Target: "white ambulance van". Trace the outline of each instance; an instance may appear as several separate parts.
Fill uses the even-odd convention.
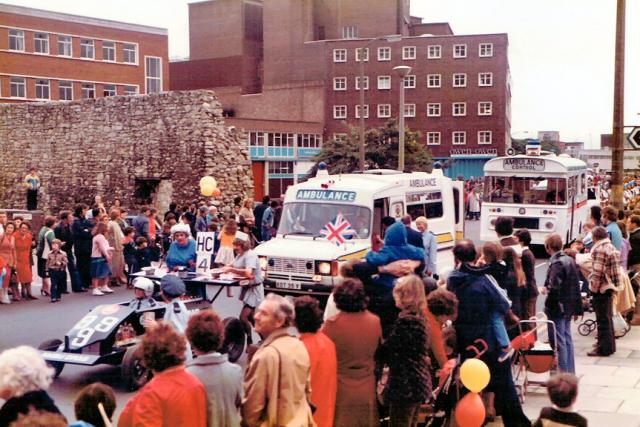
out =
[[[372,239],[381,234],[383,217],[390,216],[399,219],[408,213],[414,221],[419,216],[427,216],[429,229],[438,237],[438,271],[453,267],[453,258],[450,251],[457,239],[463,239],[464,214],[463,184],[444,176],[441,169],[434,169],[432,174],[422,172],[406,173],[390,170],[373,170],[358,174],[329,175],[326,170],[320,170],[315,178],[289,187],[286,193],[280,222],[276,237],[255,248],[265,275],[264,285],[267,291],[292,295],[309,294],[326,297],[339,282],[339,269],[341,264],[351,259],[362,259],[372,247]],[[328,223],[334,222],[339,213],[347,220],[355,232],[345,243],[338,245],[328,240],[321,232]]]

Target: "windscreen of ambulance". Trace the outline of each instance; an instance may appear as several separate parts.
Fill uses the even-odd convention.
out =
[[[523,204],[550,205],[562,205],[566,204],[567,196],[567,178],[528,177],[521,177],[485,176],[483,200],[487,202]]]
[[[306,235],[320,237],[320,231],[325,228],[328,223],[334,223],[339,213],[346,219],[355,232],[354,238],[363,239],[368,238],[370,234],[371,216],[371,210],[365,207],[348,204],[338,204],[299,202],[293,202],[284,204],[281,220],[278,230],[278,234],[297,235]]]

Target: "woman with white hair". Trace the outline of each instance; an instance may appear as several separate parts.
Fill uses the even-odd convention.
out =
[[[37,350],[28,346],[21,346],[0,352],[0,398],[6,400],[0,411],[0,427],[8,427],[13,421],[17,420],[20,414],[27,414],[31,410],[55,413],[60,413],[53,400],[46,392],[53,378],[53,369],[48,366]]]

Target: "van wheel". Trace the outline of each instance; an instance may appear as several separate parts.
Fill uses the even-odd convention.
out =
[[[62,343],[61,339],[52,339],[42,342],[38,347],[39,350],[50,351],[57,351]],[[48,365],[54,369],[54,378],[57,378],[63,370],[65,364],[62,362],[54,362],[46,361],[47,365]]]
[[[244,326],[240,320],[234,317],[227,317],[223,322],[225,329],[225,340],[221,352],[228,354],[228,357],[231,362],[237,361],[241,356],[245,347],[245,341],[246,335]]]

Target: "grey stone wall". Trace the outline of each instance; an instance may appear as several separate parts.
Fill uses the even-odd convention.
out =
[[[53,212],[71,207],[78,202],[92,203],[94,195],[101,195],[109,206],[114,198],[120,198],[125,206],[133,208],[147,200],[163,211],[171,200],[184,204],[201,198],[198,184],[201,176],[210,175],[217,179],[222,195],[220,200],[223,205],[230,204],[235,195],[247,196],[253,194],[253,180],[245,135],[225,126],[221,106],[213,92],[201,90],[147,95],[110,97],[62,103],[26,104],[0,104],[0,208],[24,208],[26,204],[25,190],[20,184],[31,166],[36,167],[43,182],[38,207]]]

